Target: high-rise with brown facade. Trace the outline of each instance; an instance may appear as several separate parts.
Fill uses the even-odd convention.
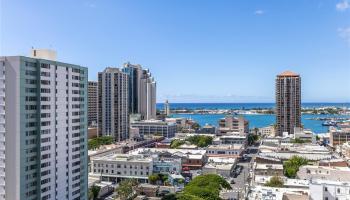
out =
[[[284,132],[288,132],[288,134],[294,134],[294,127],[301,127],[301,79],[299,75],[290,71],[286,71],[276,76],[276,135],[282,136]]]
[[[91,126],[96,126],[97,124],[97,117],[98,113],[97,109],[98,103],[98,83],[94,81],[89,81],[88,84],[88,125]]]

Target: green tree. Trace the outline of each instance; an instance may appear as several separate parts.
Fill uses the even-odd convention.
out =
[[[248,144],[251,145],[255,143],[255,142],[259,140],[259,136],[258,135],[250,134],[248,136]]]
[[[185,143],[185,141],[183,140],[177,139],[175,139],[171,141],[170,148],[177,148]]]
[[[265,186],[272,187],[284,187],[284,182],[281,177],[277,176],[273,176],[269,181],[265,183]]]
[[[294,156],[289,159],[290,160],[285,161],[283,166],[284,170],[285,177],[286,176],[290,178],[295,178],[298,171],[301,166],[306,165],[308,164],[308,160],[302,157],[298,156]]]
[[[226,189],[231,189],[230,184],[223,178],[218,175],[214,174],[209,174],[205,175],[200,175],[193,179],[190,183],[186,185],[182,193],[178,195],[178,199],[184,200],[191,199],[195,199],[214,200],[220,200],[219,194],[221,189],[225,188]]]
[[[114,143],[114,137],[110,136],[101,136],[103,137],[92,138],[94,139],[89,139],[88,143],[88,147],[89,151],[91,149],[96,149],[100,147],[102,145],[108,145]]]
[[[149,180],[151,184],[155,184],[157,181],[158,179],[159,181],[159,175],[157,174],[151,174],[150,176],[149,174],[148,180]]]
[[[138,187],[138,182],[134,179],[127,179],[122,181],[121,181],[119,185],[116,189],[117,192],[120,198],[120,199],[125,200],[131,197],[133,193],[136,189],[137,185]]]
[[[89,200],[96,200],[100,191],[101,188],[98,186],[94,185],[90,187],[89,190],[88,196]]]

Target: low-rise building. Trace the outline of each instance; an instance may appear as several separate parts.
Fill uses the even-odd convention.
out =
[[[216,127],[208,124],[205,125],[195,132],[198,132],[196,133],[211,134],[216,134]]]
[[[184,169],[185,168],[190,170],[195,169],[201,169],[204,164],[205,164],[207,159],[206,154],[206,150],[202,150],[184,149],[174,149],[154,148],[139,148],[130,152],[130,153],[135,155],[139,154],[150,155],[156,154],[166,156],[164,155],[171,156],[177,156],[181,157],[182,168]]]
[[[242,135],[247,135],[249,132],[249,124],[248,120],[247,120],[240,116],[241,117],[234,117],[231,115],[229,115],[219,120],[219,127],[218,131],[220,134],[224,134],[228,132],[238,132]]]
[[[227,135],[219,136],[214,138],[213,140],[213,144],[219,145],[222,144],[233,144],[231,145],[237,144],[246,145],[247,143],[247,137],[245,136],[237,135],[233,135],[229,134]]]
[[[144,120],[140,121],[135,121],[131,123],[130,124],[131,128],[137,128],[139,132],[140,137],[144,138],[146,137],[150,137],[154,135],[159,135],[167,138],[171,138],[175,136],[176,130],[176,123],[166,122],[159,120]]]
[[[350,168],[346,167],[336,167],[316,166],[307,165],[299,168],[299,170],[297,173],[297,178],[301,179],[310,180],[319,179],[323,180],[336,181],[350,181]]]
[[[350,199],[350,182],[344,182],[325,180],[311,180],[309,186],[310,190],[310,194],[309,199],[312,200],[341,200]]]
[[[264,127],[258,129],[258,134],[263,135],[265,135],[273,137],[275,136],[275,127],[272,125]]]
[[[259,175],[266,176],[283,176],[283,165],[281,164],[256,164],[255,166],[255,170],[254,172],[255,176]]]
[[[100,175],[103,181],[115,182],[119,182],[125,179],[137,179],[139,183],[144,183],[148,182],[148,176],[152,174],[153,166],[153,161],[152,157],[148,156],[141,155],[123,154],[110,154],[103,156],[99,157],[95,157],[91,159],[91,173],[96,175]]]
[[[215,174],[220,175],[226,178],[232,177],[231,176],[234,170],[235,164],[231,163],[216,163],[210,162],[203,166],[202,170],[203,174]]]
[[[330,131],[329,144],[330,146],[335,147],[338,145],[341,145],[345,143],[350,141],[350,129],[346,128],[338,130],[332,130]]]
[[[175,155],[170,155],[166,153],[164,154],[156,154],[152,155],[153,161],[153,171],[154,173],[171,174],[177,174],[181,173],[182,169],[182,157]]]
[[[240,157],[242,154],[244,150],[244,145],[240,144],[236,144],[232,145],[211,145],[206,148],[207,156],[210,157],[234,157],[232,158]]]

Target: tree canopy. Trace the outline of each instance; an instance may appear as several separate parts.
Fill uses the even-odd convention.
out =
[[[281,177],[277,176],[273,176],[269,181],[265,183],[265,186],[272,187],[284,187],[284,182]]]
[[[114,143],[114,138],[111,136],[101,136],[103,137],[92,138],[94,139],[89,139],[88,143],[88,147],[89,151],[91,149],[96,149],[100,147],[102,145],[106,145]]]
[[[284,162],[284,167],[283,165],[285,177],[286,176],[290,178],[295,178],[300,166],[306,165],[308,164],[308,160],[302,157],[298,156],[293,156],[288,160]]]
[[[229,183],[223,178],[218,175],[214,174],[209,174],[205,175],[200,175],[193,179],[190,183],[186,185],[182,193],[177,194],[177,199],[182,200],[220,200],[219,194],[221,189],[223,188],[227,189],[231,189],[231,187]]]
[[[211,144],[212,144],[213,138],[211,136],[199,135],[194,135],[189,137],[184,140],[177,139],[173,140],[172,141],[170,147],[173,148],[177,148],[182,145],[188,142],[191,144],[193,144],[199,147],[206,147]]]
[[[136,186],[137,188],[138,182],[135,180],[137,179],[128,179],[121,181],[119,185],[116,189],[117,192],[121,200],[128,199],[132,195],[135,190]]]

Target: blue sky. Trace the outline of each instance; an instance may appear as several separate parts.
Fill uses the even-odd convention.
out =
[[[42,48],[52,48],[57,50],[59,60],[89,67],[90,80],[96,80],[98,72],[109,66],[119,67],[125,62],[138,63],[150,69],[157,80],[158,102],[168,98],[171,102],[274,102],[274,81],[276,74],[286,70],[292,70],[302,75],[302,101],[307,102],[350,102],[350,1],[339,0],[309,1],[295,0],[284,1],[276,0],[243,0],[239,1],[223,0],[214,1],[204,0],[170,0],[80,1],[69,1],[37,0],[31,1],[1,0],[1,36],[0,55],[27,55],[31,47]]]

